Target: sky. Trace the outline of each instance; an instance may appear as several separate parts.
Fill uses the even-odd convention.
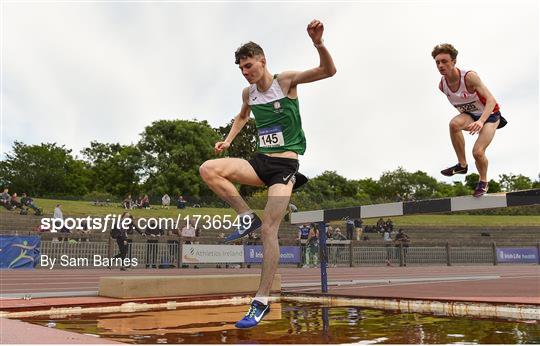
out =
[[[438,171],[457,162],[448,133],[448,122],[458,113],[438,89],[440,77],[430,53],[435,44],[450,42],[459,50],[457,67],[476,71],[498,101],[509,124],[497,133],[487,152],[490,163],[488,177],[497,179],[500,174],[523,174],[537,181],[540,170],[539,73],[539,7],[537,1],[451,1],[263,2],[83,1],[4,1],[1,5],[1,146],[2,160],[15,141],[31,144],[55,142],[73,150],[76,155],[92,141],[127,144],[136,143],[145,127],[159,119],[191,119],[206,120],[215,127],[227,124],[240,110],[242,89],[248,85],[234,62],[234,52],[241,44],[251,40],[263,46],[271,74],[291,69],[299,71],[319,66],[318,54],[306,32],[307,23],[316,18],[325,23],[324,40],[338,70],[334,77],[298,87],[300,110],[308,144],[306,154],[300,158],[300,170],[311,177],[330,169],[350,179],[377,178],[384,172],[402,167],[411,172],[421,170],[441,181],[462,181],[463,177],[444,178]],[[472,148],[476,137],[465,133],[469,172],[475,172]]]

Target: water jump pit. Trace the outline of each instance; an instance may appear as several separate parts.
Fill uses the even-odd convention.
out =
[[[66,332],[91,338],[92,343],[115,342],[139,344],[152,343],[235,343],[296,343],[300,344],[349,343],[373,344],[378,343],[402,344],[413,343],[513,343],[534,343],[540,340],[539,324],[540,318],[540,305],[447,301],[370,297],[339,296],[317,293],[298,293],[284,292],[278,296],[274,293],[271,299],[271,311],[257,327],[247,330],[241,330],[234,327],[235,322],[243,316],[251,299],[249,294],[237,294],[226,292],[192,296],[187,294],[182,297],[153,297],[117,298],[106,306],[96,303],[62,306],[4,309],[0,313],[2,324],[7,326],[6,317],[11,322],[18,320],[37,328],[36,334],[41,330]],[[151,287],[143,280],[154,280],[161,287],[177,287],[179,277],[153,277],[136,276],[128,279],[124,277],[110,278],[100,285],[100,289],[116,281],[117,292],[125,292],[126,287]],[[233,280],[233,276],[228,276],[229,281],[251,280],[254,275],[240,275]],[[185,276],[185,282],[204,278]],[[280,289],[280,277],[274,283],[274,288]],[[211,275],[206,279],[211,282],[216,280],[216,275]],[[212,290],[212,285],[201,282],[202,286]]]

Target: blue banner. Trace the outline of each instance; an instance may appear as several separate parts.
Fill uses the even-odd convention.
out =
[[[514,247],[506,247],[504,248],[497,248],[496,251],[497,255],[497,259],[499,263],[539,263],[538,254],[538,249],[535,247],[520,247],[522,248]]]
[[[280,249],[280,263],[301,263],[301,252],[300,247],[296,246],[281,246]],[[263,247],[259,245],[244,245],[244,263],[262,263],[263,255]]]
[[[39,260],[40,254],[40,236],[6,236],[2,235],[0,238],[0,269],[31,269],[35,268]]]

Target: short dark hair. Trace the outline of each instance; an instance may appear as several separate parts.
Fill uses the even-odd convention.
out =
[[[264,56],[264,52],[262,48],[257,44],[251,41],[244,44],[237,49],[235,53],[235,64],[239,64],[240,60],[243,59],[250,57],[258,56],[260,55]]]
[[[455,60],[458,54],[458,50],[451,45],[452,44],[445,43],[444,44],[440,44],[434,47],[433,51],[432,52],[432,57],[434,58],[438,55],[442,53],[446,53],[450,55],[453,61],[454,60]]]

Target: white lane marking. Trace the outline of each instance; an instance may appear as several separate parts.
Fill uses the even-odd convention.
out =
[[[469,276],[453,277],[411,278],[390,278],[374,279],[360,280],[338,281],[329,281],[328,286],[346,286],[362,284],[378,284],[383,283],[387,284],[398,283],[407,283],[430,282],[460,281],[469,280],[489,280],[498,279],[502,277],[498,276]],[[282,283],[282,287],[287,288],[301,287],[320,286],[320,281],[316,282],[294,283]]]

